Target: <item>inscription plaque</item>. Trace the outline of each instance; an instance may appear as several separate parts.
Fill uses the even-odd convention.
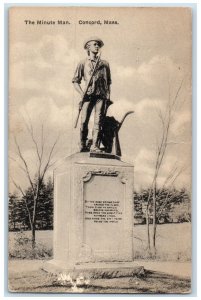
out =
[[[122,221],[122,210],[120,205],[120,201],[108,201],[110,200],[102,201],[97,201],[91,200],[89,201],[85,200],[85,220],[87,221],[91,221],[95,223],[117,223],[121,221]]]
[[[105,257],[110,255],[119,257],[120,248],[124,229],[124,216],[125,212],[124,205],[124,194],[125,184],[122,183],[117,176],[107,176],[93,175],[89,181],[84,184],[84,243],[91,247],[96,258],[101,258],[101,256]]]

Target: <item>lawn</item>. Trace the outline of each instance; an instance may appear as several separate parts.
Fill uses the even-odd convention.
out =
[[[156,241],[157,251],[157,259],[164,261],[168,260],[177,261],[189,261],[191,258],[191,223],[182,223],[178,224],[164,224],[158,225],[157,230],[157,237]],[[147,245],[146,240],[147,240],[146,233],[146,225],[134,225],[133,236],[134,258],[141,259],[146,258],[146,249]],[[53,236],[53,231],[36,231],[36,241],[39,246],[41,252],[46,250],[46,255],[43,257],[52,256]],[[23,233],[17,232],[9,232],[9,253],[12,253],[16,251],[16,241],[20,237],[31,237],[31,231],[27,231]]]
[[[184,223],[182,224],[168,224],[158,225],[157,232],[157,256],[155,261],[145,261],[146,257],[146,225],[138,225],[134,226],[133,236],[134,254],[135,261],[139,260],[141,265],[145,265],[146,272],[144,277],[127,277],[107,279],[91,279],[90,283],[82,289],[75,291],[71,288],[67,286],[63,286],[57,281],[57,277],[50,273],[49,274],[42,270],[41,267],[44,261],[52,256],[53,231],[36,231],[36,237],[37,246],[36,249],[38,256],[34,257],[30,257],[31,249],[31,243],[26,243],[32,234],[28,231],[23,233],[17,232],[9,232],[9,249],[10,255],[13,259],[9,261],[9,290],[14,292],[69,293],[75,292],[88,293],[116,293],[151,293],[189,293],[191,288],[190,272],[185,273],[189,276],[182,276],[185,264],[189,270],[191,254],[191,223]],[[175,264],[178,272],[167,270],[166,273],[167,263],[170,270],[171,265]],[[44,260],[31,260],[28,258],[39,258]],[[16,258],[25,258],[25,260],[17,259]],[[140,261],[142,258],[144,261]]]
[[[181,223],[177,224],[163,224],[157,225],[156,243],[157,253],[157,258],[164,261],[168,260],[179,261],[187,261],[191,260],[191,223]],[[142,259],[146,249],[147,245],[146,225],[135,225],[134,228],[133,235],[134,257]]]

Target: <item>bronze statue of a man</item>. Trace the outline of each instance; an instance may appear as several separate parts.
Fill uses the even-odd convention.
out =
[[[96,37],[93,37],[85,41],[84,48],[87,52],[87,58],[83,60],[79,63],[77,67],[72,81],[77,92],[81,95],[82,103],[81,123],[80,134],[81,145],[80,150],[82,152],[89,151],[87,146],[88,132],[88,125],[91,114],[94,108],[94,123],[92,136],[92,140],[91,151],[99,151],[99,139],[102,121],[105,112],[105,108],[110,100],[110,93],[111,77],[110,68],[108,62],[104,60],[100,59],[100,49],[104,44],[102,40]],[[81,83],[84,79],[86,87],[84,92],[82,89]]]

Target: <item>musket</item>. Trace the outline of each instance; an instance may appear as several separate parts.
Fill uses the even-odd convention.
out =
[[[94,75],[98,64],[100,60],[101,55],[101,51],[100,53],[97,60],[92,73],[87,85],[85,89],[85,91],[82,98],[81,103],[79,106],[78,114],[77,115],[77,119],[76,117],[74,128],[76,128],[82,108],[85,101],[85,97],[87,93],[89,87],[91,83],[92,79]]]

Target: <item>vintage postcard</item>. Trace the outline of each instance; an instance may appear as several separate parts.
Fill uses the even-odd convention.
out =
[[[118,294],[178,294],[191,293],[191,121],[192,75],[192,15],[190,7],[61,7],[23,6],[9,8],[9,196],[8,203],[9,217],[8,290],[13,293],[49,293]]]

